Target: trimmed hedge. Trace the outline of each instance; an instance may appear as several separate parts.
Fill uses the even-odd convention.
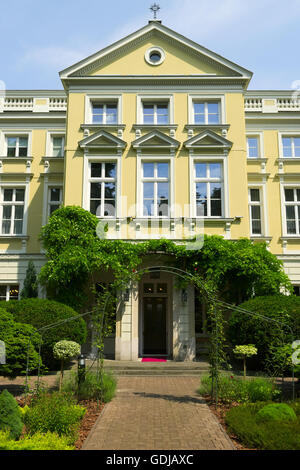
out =
[[[261,422],[258,418],[258,412],[270,403],[245,404],[230,409],[226,416],[225,420],[231,432],[245,445],[250,448],[254,448],[262,450],[300,450],[300,428],[299,403],[289,403],[297,415],[296,421],[273,421]]]
[[[294,338],[288,327],[283,328],[274,321],[270,322],[259,317],[247,315],[237,311],[232,311],[228,324],[227,336],[233,346],[252,343],[257,347],[258,353],[255,358],[249,360],[250,368],[265,369],[272,370],[272,362],[274,362],[274,370],[279,366],[279,362],[275,359],[273,351],[279,349],[284,344],[291,344],[294,339],[300,338],[300,297],[295,296],[276,295],[272,296],[266,296],[256,297],[240,305],[244,309],[278,321],[287,325],[293,330]],[[278,364],[275,364],[276,360]]]
[[[39,360],[38,350],[41,338],[34,327],[27,324],[14,321],[13,315],[2,308],[0,308],[0,340],[4,341],[6,350],[6,364],[0,365],[0,375],[12,378],[26,374],[27,359],[27,355],[29,352],[29,360],[28,365],[31,372],[37,369]],[[42,361],[40,361],[40,365],[42,366]]]
[[[263,407],[257,414],[257,419],[264,422],[271,421],[295,421],[297,418],[295,411],[288,405],[284,403],[272,403]]]
[[[0,302],[0,306],[12,313],[15,320],[20,322],[27,323],[38,329],[56,322],[69,319],[79,314],[70,307],[58,302],[52,300],[35,298],[33,299],[13,300],[6,302]],[[59,366],[59,361],[55,360],[53,356],[53,345],[59,341],[64,340],[74,341],[80,344],[85,342],[87,333],[86,322],[81,318],[67,322],[46,331],[42,334],[43,342],[41,352],[43,363],[49,368],[57,369]]]

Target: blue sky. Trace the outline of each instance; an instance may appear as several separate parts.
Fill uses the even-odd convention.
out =
[[[152,16],[149,9],[152,0],[53,0],[49,1],[33,0],[2,0],[0,18],[1,57],[0,80],[4,81],[7,89],[62,89],[58,75],[59,71],[145,25]],[[300,80],[299,39],[300,11],[300,0],[288,0],[284,2],[277,0],[160,0],[160,17],[165,25],[255,73],[248,89],[291,89],[293,82]]]

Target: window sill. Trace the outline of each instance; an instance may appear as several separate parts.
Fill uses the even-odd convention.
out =
[[[294,162],[299,163],[300,161],[300,157],[279,157],[278,160],[278,162],[283,162],[285,163],[290,162]]]
[[[56,160],[61,161],[59,160],[64,160],[64,156],[43,156],[42,159],[42,161],[49,160]]]
[[[119,123],[114,124],[110,124],[92,123],[85,123],[80,125],[80,128],[84,130],[87,129],[100,129],[104,128],[109,129],[120,129],[124,130],[126,126],[125,124],[117,124]]]
[[[162,129],[175,130],[179,127],[178,126],[177,124],[145,124],[141,123],[143,124],[134,124],[133,127],[134,130],[141,129],[157,129],[155,128]]]
[[[6,234],[0,234],[0,239],[19,239],[24,240],[24,239],[28,240],[29,238],[29,236],[27,235],[22,235]]]
[[[218,131],[220,131],[224,129],[227,130],[230,128],[230,124],[223,124],[219,123],[217,124],[187,124],[185,125],[185,129],[189,130],[192,129],[204,130],[211,129]]]
[[[280,236],[280,240],[285,241],[300,241],[300,234],[298,235],[285,235],[281,237]]]
[[[247,157],[247,163],[266,163],[268,160],[268,158],[260,157]]]
[[[21,157],[17,156],[13,157],[9,156],[1,156],[0,159],[5,161],[12,162],[21,161],[19,162],[33,161],[33,157],[31,156],[23,156]]]

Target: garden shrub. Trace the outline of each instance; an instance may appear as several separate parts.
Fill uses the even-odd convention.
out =
[[[14,321],[13,315],[0,307],[0,340],[4,341],[6,350],[6,364],[0,364],[0,375],[8,377],[12,379],[20,375],[24,375],[26,373],[27,361],[27,353],[29,357],[28,367],[30,371],[36,370],[38,368],[39,358],[38,350],[41,339],[35,328],[30,325],[16,321]],[[42,361],[40,361],[41,367],[42,365]]]
[[[0,431],[0,450],[23,450],[21,451],[30,450],[75,450],[74,446],[70,445],[69,438],[65,436],[59,436],[55,433],[47,432],[46,434],[38,433],[31,436],[27,435],[18,441],[11,440],[7,432]]]
[[[34,434],[38,432],[44,433],[51,432],[56,433],[60,436],[65,435],[69,436],[71,441],[75,441],[80,422],[87,409],[75,404],[75,400],[69,394],[57,392],[49,393],[43,392],[33,398],[31,402],[29,409],[25,414],[24,421],[26,428],[26,432],[30,434]]]
[[[254,378],[245,380],[239,377],[238,377],[224,375],[220,377],[218,388],[218,394],[219,400],[225,403],[231,403],[233,402],[242,403],[272,400],[277,397],[280,393],[276,388],[271,380],[263,378]],[[210,395],[211,393],[212,382],[211,377],[207,375],[203,375],[201,378],[201,384],[198,392],[202,395]]]
[[[18,405],[14,397],[5,389],[0,395],[0,430],[9,432],[9,437],[12,439],[18,439],[22,433],[23,425]]]
[[[101,397],[101,380],[99,376],[97,379],[97,373],[92,371],[88,371],[85,376],[85,380],[78,386],[78,378],[77,373],[73,372],[70,373],[68,378],[64,380],[62,389],[66,392],[75,393],[80,400],[94,399]],[[117,382],[115,378],[111,373],[107,372],[103,372],[102,383],[103,389],[102,393],[103,397],[103,401],[106,403],[112,400],[115,395],[115,393]]]
[[[6,302],[0,302],[0,306],[5,307],[5,309],[12,313],[15,320],[20,322],[27,323],[38,329],[56,322],[76,316],[77,312],[70,307],[53,300],[33,298],[35,299],[13,300]],[[43,344],[41,350],[41,354],[44,364],[49,368],[56,370],[59,366],[60,362],[53,358],[53,347],[55,343],[61,340],[65,340],[74,341],[80,344],[84,344],[86,337],[86,322],[81,318],[75,320],[63,323],[52,329],[50,329],[43,333]]]
[[[284,403],[272,403],[265,406],[260,410],[258,411],[257,416],[258,421],[295,421],[297,418],[295,411],[291,407]]]
[[[287,327],[283,329],[281,325],[278,325],[274,322],[271,323],[256,316],[252,316],[236,311],[232,311],[229,321],[227,335],[229,340],[233,346],[244,344],[254,343],[258,350],[257,358],[249,360],[253,368],[267,370],[272,373],[282,373],[288,367],[283,365],[281,358],[276,356],[275,352],[285,344],[292,344],[293,340],[300,337],[300,297],[295,296],[275,295],[273,296],[265,296],[253,298],[239,306],[250,311],[281,322],[289,326],[292,330],[294,334],[294,339]]]
[[[300,450],[300,415],[298,414],[296,421],[277,421],[259,422],[257,419],[257,414],[263,407],[270,403],[257,403],[253,404],[245,404],[232,408],[227,412],[225,420],[230,432],[234,434],[242,443],[248,447],[263,450]]]

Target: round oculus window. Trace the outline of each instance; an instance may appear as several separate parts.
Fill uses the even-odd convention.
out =
[[[158,47],[154,47],[149,49],[148,49],[145,54],[145,58],[147,62],[151,65],[159,65],[163,62],[165,58],[165,55],[164,50]]]

